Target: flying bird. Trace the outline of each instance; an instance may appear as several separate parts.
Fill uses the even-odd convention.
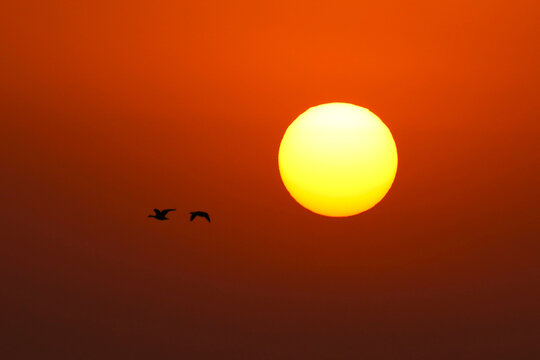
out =
[[[177,210],[175,209],[165,209],[160,211],[159,209],[154,209],[155,215],[148,215],[148,217],[153,217],[158,220],[169,220],[166,216],[168,212]]]
[[[210,218],[208,213],[203,211],[195,211],[189,213],[191,214],[190,221],[192,221],[197,217],[202,217],[206,218],[208,222],[210,222]]]

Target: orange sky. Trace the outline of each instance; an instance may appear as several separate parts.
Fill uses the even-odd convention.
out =
[[[538,198],[540,49],[539,6],[532,1],[297,1],[138,1],[7,1],[0,5],[1,213],[0,250],[3,348],[9,359],[443,359],[533,359],[540,355],[538,340],[540,318]],[[356,217],[337,219],[314,215],[295,203],[281,183],[277,166],[278,145],[287,126],[308,107],[331,101],[350,102],[371,109],[390,127],[397,144],[400,163],[394,187],[377,207]],[[170,222],[158,222],[146,217],[153,208],[176,207]],[[189,222],[189,210],[209,210],[213,223]]]

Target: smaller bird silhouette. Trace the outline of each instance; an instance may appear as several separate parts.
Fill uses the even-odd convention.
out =
[[[210,220],[209,214],[207,212],[201,211],[195,211],[189,213],[191,214],[190,221],[192,221],[197,217],[201,217],[206,218],[208,222],[212,222]]]
[[[168,212],[177,210],[175,209],[165,209],[160,211],[159,209],[154,209],[155,215],[148,215],[148,217],[153,217],[158,220],[169,220],[166,216]]]

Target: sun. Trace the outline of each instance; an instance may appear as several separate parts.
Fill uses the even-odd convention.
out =
[[[396,174],[398,161],[396,145],[389,129],[378,117],[366,108],[346,103],[329,103],[313,107],[301,114],[287,129],[280,144],[278,160],[281,177],[286,188],[294,199],[304,207],[318,214],[333,217],[343,217],[355,215],[371,208],[383,199],[392,185]]]

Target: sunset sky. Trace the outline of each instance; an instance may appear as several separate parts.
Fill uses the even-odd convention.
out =
[[[296,0],[254,1],[56,1],[4,0],[0,5],[0,200],[0,346],[4,359],[116,359],[377,360],[540,359],[539,133],[540,129],[540,5],[534,0],[494,1],[341,1]],[[391,129],[400,160],[394,186],[378,206],[352,218],[329,218],[309,212],[294,201],[283,186],[278,169],[278,146],[289,124],[309,107],[338,100],[369,108]],[[155,208],[177,208],[164,223],[147,217]],[[213,222],[189,221],[189,211],[208,210]]]

